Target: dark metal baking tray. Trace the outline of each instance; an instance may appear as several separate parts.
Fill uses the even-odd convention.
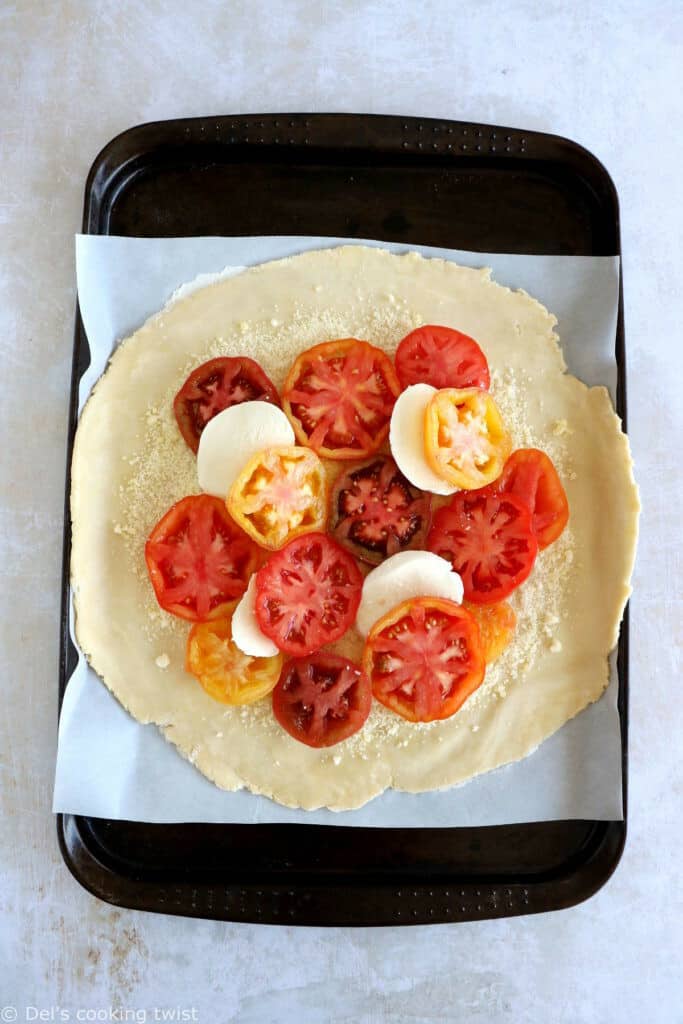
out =
[[[441,120],[358,115],[267,115],[261,114],[159,122],[132,128],[110,142],[95,160],[86,183],[83,228],[85,233],[148,236],[307,234],[367,238],[484,251],[551,254],[611,255],[620,253],[618,202],[610,176],[592,154],[567,139],[509,128]],[[119,906],[226,920],[317,925],[387,925],[483,919],[559,909],[586,899],[605,883],[621,858],[627,822],[567,821],[475,828],[381,830],[299,825],[155,825],[60,815],[57,828],[64,861],[81,884],[99,897]],[[60,699],[76,658],[67,627],[70,534],[67,467],[60,678]],[[628,617],[621,628],[618,656],[624,799],[626,808]],[[90,361],[87,339],[77,314],[71,393],[68,456],[69,463],[76,422],[78,381]],[[621,299],[614,351],[618,367],[617,411],[625,417],[625,362]]]

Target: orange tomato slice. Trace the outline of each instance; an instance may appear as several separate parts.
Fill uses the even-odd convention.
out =
[[[425,455],[433,470],[446,481],[462,490],[476,489],[493,482],[501,473],[512,448],[511,439],[504,425],[499,409],[490,394],[478,388],[455,389],[447,388],[436,392],[427,405],[424,428]]]
[[[235,522],[260,545],[270,550],[278,550],[295,537],[305,533],[324,530],[328,509],[326,476],[322,462],[314,452],[304,447],[289,446],[266,449],[256,454],[247,464],[234,482],[227,499],[228,508]]]
[[[509,602],[504,601],[491,605],[479,605],[467,602],[463,602],[463,607],[473,616],[478,623],[485,661],[488,664],[499,657],[511,641],[516,627],[516,615]]]
[[[214,700],[231,705],[241,705],[250,704],[269,694],[276,686],[284,660],[282,653],[272,657],[252,657],[239,650],[232,640],[231,617],[225,617],[194,625],[189,633],[186,651],[186,670],[197,678],[203,688]]]

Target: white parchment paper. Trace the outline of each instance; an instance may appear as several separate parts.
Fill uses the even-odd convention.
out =
[[[118,703],[79,653],[79,661],[67,687],[61,712],[53,811],[136,821],[236,823],[280,822],[375,827],[441,827],[487,825],[573,818],[614,820],[622,818],[620,727],[617,706],[616,656],[611,657],[611,682],[602,698],[564,726],[527,759],[478,777],[461,787],[415,795],[389,790],[358,811],[293,811],[247,791],[230,793],[219,790],[178,754],[153,725],[140,725]],[[558,316],[558,329],[569,370],[589,384],[606,384],[614,400],[616,377],[614,351],[617,315],[619,266],[618,257],[537,256],[478,253],[421,246],[334,238],[292,237],[150,239],[78,236],[76,242],[78,297],[91,352],[91,364],[80,382],[80,409],[116,345],[161,308],[178,288],[202,275],[237,273],[244,267],[308,250],[348,243],[381,246],[398,253],[412,250],[471,266],[490,266],[497,282],[529,292]]]

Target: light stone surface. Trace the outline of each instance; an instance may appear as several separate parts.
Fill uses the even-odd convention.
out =
[[[0,4],[0,316],[2,476],[0,511],[0,620],[5,691],[0,726],[0,866],[0,1020],[37,1019],[27,1006],[104,1020],[123,1009],[152,1021],[154,1008],[195,1010],[198,1021],[394,1024],[457,1021],[575,1024],[683,1021],[681,855],[682,593],[680,448],[683,420],[678,393],[683,374],[679,301],[683,230],[681,112],[683,8],[677,0],[606,0],[602,3],[483,0],[475,4],[304,0],[183,3],[172,0]],[[364,111],[478,120],[568,135],[596,153],[612,173],[621,199],[629,376],[629,426],[644,507],[632,613],[629,839],[621,865],[608,885],[587,904],[558,914],[485,923],[398,930],[302,930],[193,921],[116,910],[91,898],[71,879],[58,854],[50,803],[55,743],[59,589],[66,421],[74,306],[73,232],[79,228],[84,177],[100,146],[134,123],[177,116],[286,110]]]

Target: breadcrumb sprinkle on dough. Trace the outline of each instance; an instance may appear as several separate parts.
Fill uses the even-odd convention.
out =
[[[615,641],[633,563],[638,507],[628,445],[604,388],[587,388],[566,372],[551,315],[531,297],[496,284],[487,269],[474,270],[412,253],[396,257],[382,250],[346,246],[263,265],[190,294],[152,319],[120,346],[83,411],[76,438],[72,476],[73,574],[77,638],[92,665],[121,702],[141,722],[156,722],[170,742],[218,785],[231,791],[245,786],[289,806],[341,810],[360,806],[389,786],[413,792],[453,785],[529,753],[547,736],[602,693],[608,678],[607,653]],[[294,741],[276,724],[269,699],[244,707],[229,707],[213,701],[183,668],[188,624],[158,608],[147,573],[143,547],[152,527],[177,499],[199,492],[194,456],[181,437],[172,411],[173,398],[191,370],[213,356],[247,354],[258,361],[279,389],[294,358],[307,347],[339,337],[364,338],[392,355],[401,338],[423,323],[449,323],[476,338],[490,361],[493,393],[516,447],[538,446],[551,456],[568,491],[571,523],[557,542],[539,554],[530,578],[509,598],[518,618],[513,641],[487,671],[485,681],[451,720],[424,724],[410,724],[375,702],[363,730],[331,750],[314,750]],[[334,648],[358,661],[363,641],[353,629]],[[587,479],[598,488],[608,530],[593,515]],[[603,448],[592,443],[596,435],[606,439]],[[340,470],[328,463],[330,478]]]

